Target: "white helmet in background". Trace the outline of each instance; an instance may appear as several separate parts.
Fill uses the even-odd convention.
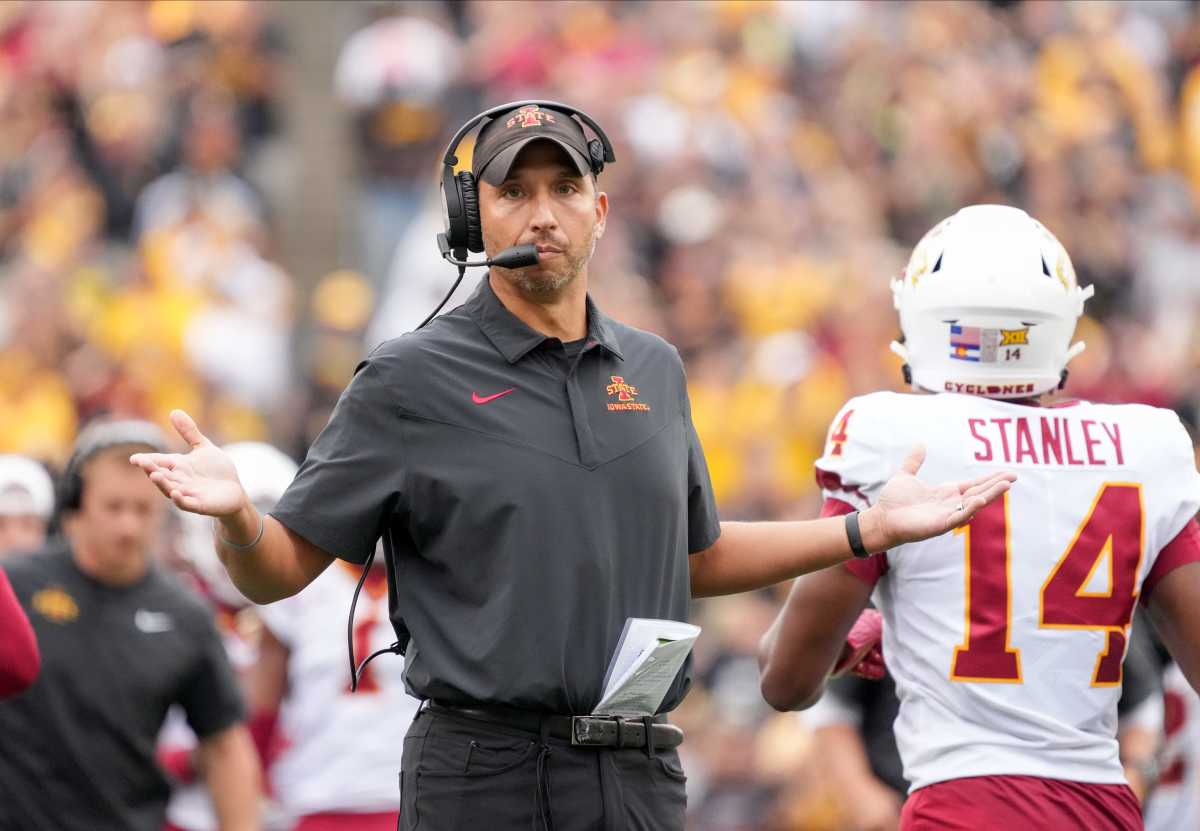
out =
[[[1085,301],[1092,296],[1094,287],[1080,288],[1066,250],[1046,228],[1019,208],[995,205],[968,206],[931,229],[917,245],[902,277],[892,282],[895,308],[899,311],[903,342],[893,342],[890,348],[906,362],[906,379],[915,387],[937,392],[952,392],[998,398],[1028,398],[1054,390],[1064,383],[1066,363],[1085,349],[1083,342],[1070,343]]]
[[[298,467],[290,457],[271,445],[259,442],[236,442],[222,448],[234,464],[239,478],[246,493],[260,513],[264,515],[275,506],[296,475]],[[184,512],[182,516],[182,553],[216,599],[231,607],[243,607],[249,602],[233,584],[215,551],[212,535],[212,521],[210,517]]]

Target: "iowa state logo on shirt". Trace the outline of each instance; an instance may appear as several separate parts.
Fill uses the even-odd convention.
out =
[[[612,411],[650,411],[650,405],[637,401],[638,388],[626,382],[622,376],[610,376],[610,382],[605,389],[610,398],[616,395],[616,400],[607,402],[607,410]]]
[[[79,608],[75,600],[62,587],[52,586],[35,593],[31,599],[31,605],[34,610],[50,621],[61,624],[72,622],[79,617]]]

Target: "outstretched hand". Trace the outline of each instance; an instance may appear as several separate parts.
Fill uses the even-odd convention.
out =
[[[875,505],[863,514],[862,521],[864,544],[872,551],[886,550],[898,545],[934,537],[965,524],[981,509],[1007,491],[1016,478],[1012,472],[1001,472],[985,475],[973,480],[933,486],[919,480],[916,475],[925,458],[925,447],[918,446],[909,454],[898,473],[885,484]]]
[[[130,456],[130,462],[142,469],[165,496],[181,509],[194,513],[219,517],[234,514],[243,506],[245,495],[234,465],[227,455],[200,432],[193,419],[182,410],[173,410],[170,415],[172,426],[191,448],[186,454],[140,453]]]

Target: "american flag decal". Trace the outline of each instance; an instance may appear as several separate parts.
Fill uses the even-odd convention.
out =
[[[978,327],[966,327],[951,323],[950,330],[950,356],[955,359],[976,362],[981,362],[981,342],[982,330]]]
[[[957,360],[990,363],[997,361],[1000,346],[1020,346],[1029,344],[1029,328],[1017,329],[1006,329],[963,326],[951,323],[950,328],[950,357]],[[1019,349],[1013,353],[1019,356]]]

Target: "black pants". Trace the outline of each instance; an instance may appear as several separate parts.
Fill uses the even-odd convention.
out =
[[[401,778],[401,831],[684,831],[686,809],[685,778],[676,750],[658,751],[652,759],[644,749],[580,748],[566,741],[450,714],[423,710],[415,719],[404,742]]]

